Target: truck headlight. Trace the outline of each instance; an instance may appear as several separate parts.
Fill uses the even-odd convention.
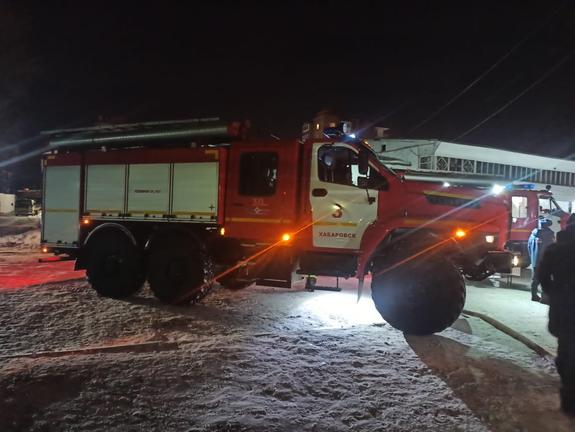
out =
[[[486,235],[485,237],[485,241],[488,243],[494,243],[495,241],[495,236],[493,235]]]

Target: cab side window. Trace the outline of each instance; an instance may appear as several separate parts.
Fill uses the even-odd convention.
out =
[[[519,196],[512,196],[512,218],[527,218],[528,205],[528,201],[527,197]]]
[[[355,151],[345,147],[336,147],[329,145],[321,147],[318,151],[318,175],[320,181],[363,188],[378,188],[383,187],[387,184],[386,179],[370,166],[368,174],[365,178],[359,174],[358,155]]]
[[[320,180],[326,182],[352,186],[357,186],[357,179],[359,174],[358,167],[358,155],[350,149],[342,147],[323,146],[319,149],[318,156],[318,172]]]
[[[248,196],[270,196],[275,194],[277,181],[278,155],[276,152],[247,152],[240,155],[239,195]]]

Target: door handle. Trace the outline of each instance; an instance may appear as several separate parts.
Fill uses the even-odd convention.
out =
[[[322,197],[326,196],[328,192],[326,189],[322,188],[315,188],[313,189],[312,190],[312,196],[317,197]]]

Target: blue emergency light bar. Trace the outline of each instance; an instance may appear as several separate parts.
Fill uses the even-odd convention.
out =
[[[526,190],[534,190],[535,188],[535,184],[531,183],[526,183],[522,184],[517,184],[513,185],[514,190],[515,189]]]

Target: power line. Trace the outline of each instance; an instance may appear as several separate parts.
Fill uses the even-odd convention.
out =
[[[407,135],[411,135],[416,130],[437,116],[467,92],[486,76],[503,62],[530,38],[544,27],[563,7],[567,5],[567,1],[554,10],[544,21],[522,39],[486,70],[481,74],[461,91],[452,98],[445,104],[435,111],[429,116],[408,131]]]
[[[454,139],[456,141],[467,135],[478,128],[491,119],[507,108],[516,101],[533,88],[539,84],[543,81],[560,67],[566,62],[575,54],[575,49],[566,54],[562,59],[549,69],[538,79],[498,109],[483,120],[465,132]]]

